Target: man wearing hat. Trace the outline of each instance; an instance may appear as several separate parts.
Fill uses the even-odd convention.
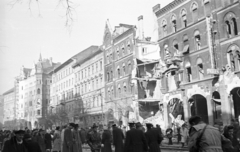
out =
[[[130,130],[128,131],[127,131],[126,135],[126,139],[125,143],[124,152],[144,152],[148,150],[147,142],[144,134],[142,130],[135,129],[134,125],[136,124],[134,122],[130,122],[132,123],[129,123]]]
[[[65,152],[72,152],[73,150],[73,137],[72,128],[74,127],[74,123],[69,123],[69,124],[65,130],[64,129],[63,137],[62,146],[62,150],[60,151]]]
[[[154,126],[150,123],[148,123],[146,124],[147,128],[147,132],[145,134],[147,140],[149,151],[147,152],[160,152],[160,147],[158,146],[162,143],[161,142],[163,139],[157,129],[153,129],[152,127]]]
[[[115,148],[115,152],[123,152],[124,147],[123,143],[124,137],[122,130],[119,128],[118,128],[116,124],[114,124],[112,125],[113,131],[112,129],[113,139],[113,144]]]
[[[27,150],[24,143],[23,138],[25,131],[21,130],[17,130],[19,131],[15,131],[15,136],[14,136],[9,140],[7,140],[4,144],[2,151],[3,152],[27,152]]]
[[[24,138],[25,144],[25,145],[27,149],[28,152],[42,152],[40,147],[38,143],[32,140],[32,138],[30,134],[25,134],[23,140]]]
[[[94,123],[92,128],[93,129],[89,131],[87,135],[87,139],[86,139],[88,144],[90,147],[92,152],[100,152],[101,148],[101,140],[100,133],[98,133],[97,128],[98,130],[98,126]]]

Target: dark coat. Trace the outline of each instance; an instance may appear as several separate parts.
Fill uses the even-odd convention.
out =
[[[116,127],[114,127],[112,132],[113,134],[113,144],[115,147],[115,152],[123,152],[124,148],[123,142],[124,138],[124,134],[123,134],[122,130]]]
[[[73,148],[73,136],[72,132],[70,128],[68,128],[64,130],[63,135],[64,133],[63,142],[63,150],[62,148],[61,152],[72,152]]]
[[[6,140],[3,147],[2,152],[28,152],[26,146],[25,147],[25,142],[24,142],[20,145],[17,144],[16,138],[15,136],[13,137],[9,140]]]
[[[36,141],[39,145],[41,149],[42,152],[45,152],[46,148],[44,136],[42,137],[39,133],[36,137]]]
[[[101,148],[101,137],[100,133],[97,132],[93,130],[89,131],[91,132],[88,132],[86,140],[92,151],[95,150],[100,150]]]
[[[87,132],[83,129],[82,129],[79,131],[81,140],[83,144],[86,143],[86,138]]]
[[[126,139],[125,143],[124,152],[143,152],[148,150],[148,148],[146,138],[144,134],[141,130],[138,130],[134,128],[130,129],[132,130],[127,131],[126,135]]]
[[[29,152],[42,152],[40,147],[37,142],[32,141],[32,140],[26,142],[26,147],[28,151]]]
[[[45,141],[46,149],[52,149],[52,138],[50,134],[48,133],[46,133],[45,136]]]
[[[147,152],[160,152],[160,148],[159,146],[161,142],[163,139],[160,135],[159,130],[155,129],[149,129],[151,130],[147,130],[147,132],[145,134],[147,142],[149,149],[149,151]]]
[[[111,132],[108,130],[104,130],[103,134],[102,135],[102,143],[104,146],[101,151],[102,152],[112,152],[111,143],[112,143],[112,139]]]

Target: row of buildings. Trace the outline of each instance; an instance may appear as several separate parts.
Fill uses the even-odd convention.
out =
[[[175,0],[162,8],[158,4],[152,8],[156,18],[154,31],[152,37],[145,37],[143,29],[143,16],[138,17],[139,26],[120,24],[113,29],[107,20],[104,31],[103,43],[100,47],[92,45],[61,64],[53,63],[51,59],[40,60],[32,69],[22,68],[21,73],[16,79],[14,89],[4,93],[4,121],[15,118],[22,126],[37,127],[43,123],[59,124],[69,122],[75,122],[85,126],[90,126],[94,123],[106,124],[115,122],[124,125],[133,120],[143,122],[151,122],[155,124],[159,124],[164,128],[174,125],[180,125],[191,116],[200,115],[208,124],[229,124],[233,118],[240,118],[240,47],[240,21],[239,17],[240,11],[240,4],[238,0]],[[15,93],[11,98],[11,92]]]

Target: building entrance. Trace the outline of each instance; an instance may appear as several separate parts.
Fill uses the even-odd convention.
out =
[[[235,118],[237,118],[237,120],[240,114],[240,87],[236,87],[238,88],[234,88],[230,93],[230,94],[232,98],[234,109]]]

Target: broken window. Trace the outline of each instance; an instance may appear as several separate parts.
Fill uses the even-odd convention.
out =
[[[197,32],[196,30],[194,34],[195,42],[196,50],[202,49],[201,48],[201,38],[200,33],[197,29]]]
[[[163,37],[166,36],[167,36],[167,23],[165,19],[162,21]]]
[[[174,32],[178,31],[177,30],[176,17],[177,16],[173,15],[171,20],[172,20],[173,33]]]
[[[181,15],[184,28],[185,27],[187,27],[187,15],[186,17],[187,14],[185,9],[184,8],[181,12]]]
[[[198,58],[197,61],[198,73],[200,81],[201,80],[204,78],[204,74],[203,63],[201,58]]]

